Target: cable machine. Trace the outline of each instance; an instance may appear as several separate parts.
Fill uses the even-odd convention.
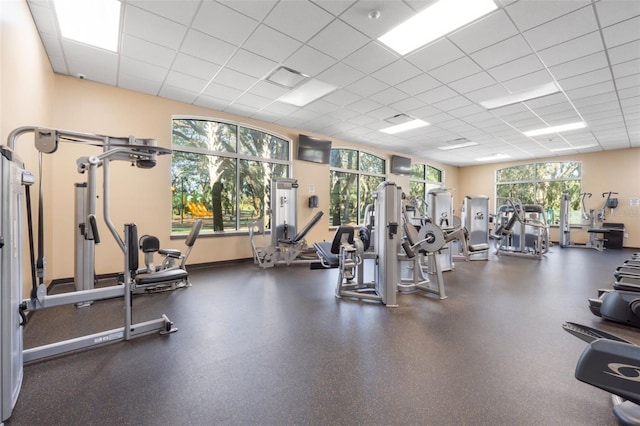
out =
[[[136,324],[132,324],[132,289],[138,279],[172,280],[185,271],[171,270],[132,278],[132,272],[138,267],[137,229],[135,224],[125,224],[123,239],[110,219],[109,190],[109,166],[111,161],[127,161],[141,168],[150,168],[156,165],[158,155],[169,154],[170,150],[156,146],[156,141],[151,139],[121,138],[33,127],[23,127],[15,130],[8,137],[8,147],[0,147],[0,350],[0,412],[2,422],[10,417],[21,387],[23,372],[23,363],[101,344],[130,339],[156,332],[166,334],[177,331],[172,322],[164,315],[157,319]],[[97,289],[83,290],[57,295],[48,295],[44,281],[46,264],[42,250],[34,263],[33,237],[29,186],[36,180],[14,153],[16,138],[27,133],[35,133],[35,147],[42,153],[50,154],[56,151],[58,142],[64,139],[80,143],[99,144],[105,147],[102,154],[81,158],[77,161],[79,172],[87,172],[86,235],[97,243],[99,237],[95,219],[98,168],[103,168],[103,200],[104,220],[123,254],[124,268],[124,284]],[[124,306],[123,327],[24,350],[22,336],[27,312],[58,306],[82,303],[123,296]],[[24,200],[26,202],[31,258],[32,291],[28,299],[22,300],[23,282],[22,269],[23,263],[22,252],[23,234],[22,221]],[[42,202],[40,202],[39,214],[38,245],[43,248]],[[84,262],[91,264],[85,251]]]

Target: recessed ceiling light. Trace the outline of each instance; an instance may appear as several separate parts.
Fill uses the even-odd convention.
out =
[[[55,10],[62,37],[79,42],[115,52],[118,52],[118,44],[121,4],[119,0],[53,0]]]
[[[510,158],[510,156],[505,154],[500,153],[496,153],[489,156],[484,157],[476,158],[476,161],[487,161],[503,159]]]
[[[467,142],[463,142],[455,144],[441,146],[437,147],[438,149],[443,150],[450,150],[478,145],[478,143],[477,142],[469,141],[465,141]]]
[[[389,134],[394,134],[414,129],[422,127],[429,125],[429,123],[419,119],[412,119],[414,120],[403,122],[403,123],[381,129],[380,130],[381,132]]]
[[[563,125],[555,126],[539,129],[532,130],[524,132],[522,132],[525,136],[529,136],[529,137],[561,132],[579,129],[586,127],[586,123],[582,122],[574,122],[576,123],[571,123]]]
[[[294,89],[279,98],[280,101],[301,107],[318,99],[333,91],[338,87],[321,81],[316,79],[311,79]]]
[[[550,149],[550,151],[555,152],[560,152],[567,151],[584,149],[596,147],[599,146],[596,144],[590,144],[588,145],[574,146],[559,148]]]
[[[488,109],[494,109],[500,107],[538,98],[559,92],[560,90],[559,86],[554,82],[549,83],[534,87],[523,91],[515,92],[511,94],[496,98],[480,102],[480,105]]]
[[[401,55],[404,55],[465,25],[498,8],[493,0],[440,0],[377,39]]]

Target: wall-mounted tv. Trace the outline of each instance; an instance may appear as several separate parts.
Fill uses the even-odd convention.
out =
[[[391,173],[399,175],[411,175],[411,160],[410,158],[394,155],[393,155],[391,159]]]
[[[330,164],[331,141],[312,137],[301,134],[299,135],[297,155],[298,160],[306,161],[324,164]]]

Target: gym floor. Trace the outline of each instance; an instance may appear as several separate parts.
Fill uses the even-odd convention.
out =
[[[608,394],[574,379],[574,367],[586,344],[561,329],[565,320],[593,326],[639,343],[640,337],[636,329],[603,321],[589,313],[587,298],[596,296],[597,288],[611,288],[614,268],[631,255],[631,250],[598,252],[588,249],[555,247],[541,260],[504,256],[487,261],[457,262],[455,272],[444,272],[448,299],[442,300],[420,294],[398,295],[398,308],[388,308],[376,303],[334,298],[337,270],[310,270],[308,265],[280,266],[264,271],[250,263],[191,270],[192,288],[134,297],[134,322],[147,321],[166,313],[180,330],[168,336],[152,335],[26,365],[21,393],[8,425],[283,425],[287,424],[362,425],[617,425]],[[34,313],[25,329],[25,348],[122,326],[122,300],[107,300],[86,308],[60,307]]]

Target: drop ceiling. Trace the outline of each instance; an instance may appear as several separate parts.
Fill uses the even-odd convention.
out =
[[[574,153],[640,147],[640,0],[496,0],[497,10],[403,57],[377,41],[378,37],[431,4],[435,0],[181,0],[123,0],[119,51],[115,53],[61,38],[51,1],[28,0],[32,15],[55,73],[84,76],[89,80],[239,115],[322,135],[457,166],[480,164],[476,159],[501,154],[512,160],[527,160]],[[290,90],[266,79],[281,66],[337,87],[333,92],[301,108],[278,100]],[[558,93],[488,111],[480,102],[554,82],[562,89]],[[398,113],[423,120],[431,125],[391,136],[380,132]],[[584,120],[588,127],[559,134],[526,137],[524,131]],[[456,149],[439,149],[462,141],[478,144]],[[374,10],[380,11],[377,20],[369,17]]]

